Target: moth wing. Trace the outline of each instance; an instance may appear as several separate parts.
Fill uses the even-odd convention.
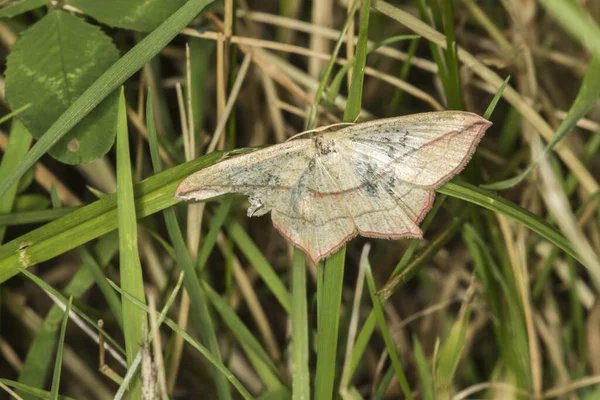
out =
[[[204,200],[228,193],[242,193],[249,196],[251,204],[250,215],[262,215],[274,208],[279,207],[281,202],[285,201],[287,192],[296,184],[301,174],[305,170],[310,157],[309,152],[310,140],[302,139],[284,143],[250,153],[237,156],[225,160],[192,174],[181,183],[176,192],[175,198],[185,200]]]
[[[337,151],[326,156],[318,158],[326,175],[332,184],[337,186],[334,190],[320,192],[317,200],[322,201],[326,199],[337,205],[338,209],[344,210],[354,227],[354,232],[363,236],[392,239],[409,238],[422,238],[422,233],[418,225],[432,205],[436,193],[432,190],[414,186],[398,180],[395,175],[393,170],[370,158],[359,157],[352,151],[342,146],[338,146]]]
[[[425,113],[379,120],[355,125],[330,134],[340,145],[345,147],[354,158],[368,159],[381,171],[393,169],[398,180],[414,186],[431,189],[437,188],[461,171],[468,162],[481,138],[491,123],[485,119],[473,113],[454,111]]]
[[[280,207],[273,209],[272,216],[273,224],[281,234],[300,248],[315,262],[330,255],[338,249],[347,241],[356,236],[357,232],[352,217],[344,203],[340,202],[339,187],[322,164],[322,160],[315,154],[314,158],[307,164],[307,168],[299,177],[297,184],[286,194],[287,200],[280,203]]]

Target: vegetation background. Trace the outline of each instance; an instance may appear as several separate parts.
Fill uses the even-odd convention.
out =
[[[364,1],[140,0],[4,0],[0,2],[0,49],[4,60],[0,174],[0,384],[1,398],[154,399],[230,398],[290,399],[426,399],[598,399],[600,379],[600,215],[597,207],[600,73],[600,3],[593,0],[462,0]],[[463,109],[484,115],[494,123],[462,176],[440,188],[434,208],[422,224],[425,240],[384,241],[356,239],[324,263],[313,265],[276,233],[267,217],[246,219],[247,201],[239,195],[205,203],[177,204],[172,196],[181,179],[219,160],[226,151],[243,152],[246,147],[278,143],[307,128],[343,121],[363,120],[443,109]]]

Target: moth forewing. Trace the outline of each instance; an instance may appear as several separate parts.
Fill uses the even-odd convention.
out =
[[[328,256],[357,234],[365,236],[391,239],[423,237],[418,225],[431,207],[435,194],[434,190],[457,174],[468,162],[481,138],[491,123],[478,115],[459,111],[445,111],[410,115],[342,126],[319,128],[310,135],[257,151],[227,159],[193,174],[181,183],[175,198],[204,200],[221,194],[238,192],[247,195],[250,200],[249,216],[262,215],[270,211],[274,225],[287,239],[307,253],[314,262]]]

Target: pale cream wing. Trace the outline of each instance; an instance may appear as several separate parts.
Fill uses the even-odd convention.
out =
[[[381,175],[393,168],[395,177],[400,181],[423,188],[434,189],[451,179],[456,174],[467,164],[481,138],[491,123],[478,115],[466,112],[454,111],[416,114],[402,117],[384,119],[355,125],[324,135],[334,140],[349,153],[353,154],[355,159],[361,158],[371,160],[371,164]]]
[[[314,157],[309,162],[305,170],[300,176],[297,183],[287,194],[287,199],[281,202],[279,207],[272,210],[272,218],[274,225],[280,233],[299,247],[315,262],[330,255],[338,249],[348,240],[357,234],[353,220],[346,205],[341,201],[338,186],[330,177],[312,148]]]
[[[435,191],[410,185],[397,179],[393,169],[387,169],[377,161],[357,154],[340,145],[335,150],[317,158],[335,190],[321,191],[315,196],[315,200],[327,199],[337,205],[338,209],[344,209],[347,216],[351,219],[356,231],[364,236],[393,239],[412,237],[421,239],[422,233],[418,225],[432,205],[435,197]]]
[[[250,153],[233,157],[203,169],[191,175],[180,184],[176,193],[176,198],[188,200],[203,200],[229,193],[242,193],[248,196],[251,204],[248,215],[262,215],[279,206],[281,202],[286,200],[288,191],[298,182],[299,177],[307,167],[309,160],[306,155],[312,148],[312,141],[308,139],[301,139],[273,146]]]

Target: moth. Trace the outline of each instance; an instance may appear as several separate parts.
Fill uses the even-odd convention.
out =
[[[204,200],[228,193],[242,193],[249,197],[248,217],[260,216],[270,212],[273,224],[282,235],[316,262],[331,255],[345,243],[357,235],[386,239],[423,238],[419,224],[432,206],[435,196],[435,190],[460,172],[471,158],[480,140],[491,123],[476,114],[458,111],[445,111],[416,114],[355,124],[334,125],[311,131],[308,135],[250,153],[232,157],[192,174],[179,185],[175,198],[182,200]]]

